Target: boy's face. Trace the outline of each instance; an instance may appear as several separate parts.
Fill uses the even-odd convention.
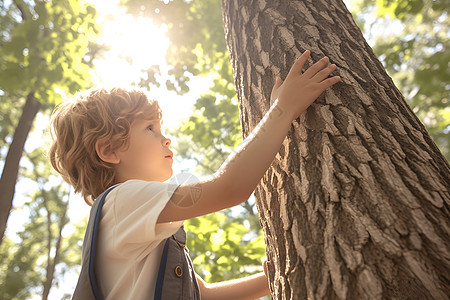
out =
[[[115,152],[121,161],[116,165],[117,179],[122,182],[132,179],[137,179],[149,181],[156,181],[163,182],[169,179],[173,173],[172,167],[173,161],[173,153],[169,148],[171,140],[162,135],[159,121],[155,120],[146,120],[138,118],[132,123],[129,139],[129,148]]]

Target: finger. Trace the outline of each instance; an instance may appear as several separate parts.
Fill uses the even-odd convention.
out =
[[[333,85],[337,83],[342,80],[341,79],[340,76],[336,76],[329,78],[323,81],[319,84],[321,90],[322,88],[323,92],[325,90]]]
[[[310,53],[309,49],[308,51],[307,49],[297,60],[293,65],[290,70],[286,78],[286,79],[291,77],[294,76],[301,74],[302,68],[303,70],[304,65],[309,57]]]
[[[311,78],[316,75],[316,73],[323,69],[328,63],[329,61],[328,57],[325,57],[323,58],[314,64],[304,72],[304,76],[307,78]]]
[[[312,79],[317,82],[320,82],[327,78],[336,68],[336,66],[337,65],[333,64],[327,67],[328,68],[323,69],[314,76],[313,77]]]
[[[283,82],[280,77],[276,77],[276,79],[272,90],[272,94],[281,86]]]

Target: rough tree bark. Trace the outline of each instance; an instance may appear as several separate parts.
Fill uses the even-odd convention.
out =
[[[274,299],[447,299],[450,294],[450,221],[449,166],[372,51],[341,0],[278,1],[251,0],[247,1],[222,0],[223,19],[239,103],[244,139],[248,136],[269,108],[270,94],[276,75],[284,78],[295,60],[304,50],[311,50],[314,62],[326,55],[339,67],[335,75],[341,75],[342,81],[324,93],[305,113],[292,123],[290,131],[274,161],[255,191],[261,224],[264,231],[269,262],[269,278]]]
[[[19,169],[19,163],[24,149],[25,143],[34,120],[39,110],[40,104],[35,97],[33,93],[29,93],[26,98],[26,100],[21,117],[20,118],[5,160],[3,169],[0,180],[0,244],[1,244],[5,231],[15,192],[15,185],[17,180]]]

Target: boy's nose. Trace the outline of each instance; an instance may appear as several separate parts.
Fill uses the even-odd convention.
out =
[[[171,143],[171,140],[169,138],[165,138],[163,144],[164,145],[167,147],[169,147]]]

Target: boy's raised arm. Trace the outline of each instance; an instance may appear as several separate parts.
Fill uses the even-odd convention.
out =
[[[329,58],[324,58],[312,66],[302,74],[301,71],[309,56],[309,51],[306,51],[294,64],[284,82],[278,78],[272,92],[272,98],[274,102],[264,117],[252,132],[237,148],[230,156],[212,179],[195,184],[180,185],[174,193],[166,206],[159,216],[157,223],[163,222],[183,220],[203,215],[231,207],[246,201],[254,190],[273,160],[289,130],[291,122],[304,112],[325,89],[341,80],[338,76],[327,78],[336,69],[335,65],[327,66]],[[192,188],[201,191],[197,195],[192,192]]]

